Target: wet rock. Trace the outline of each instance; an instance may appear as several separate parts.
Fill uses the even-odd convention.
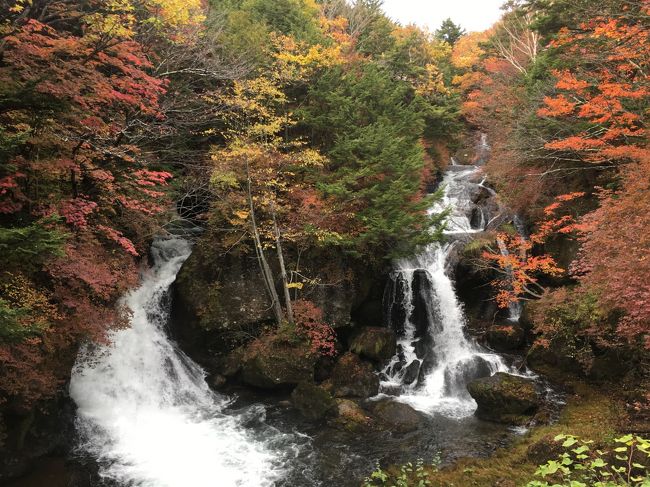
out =
[[[349,431],[358,431],[367,428],[371,423],[371,419],[359,405],[358,403],[348,399],[336,399],[336,408],[337,418],[331,423],[335,427]]]
[[[525,333],[523,329],[516,324],[512,323],[513,324],[499,325],[494,325],[489,328],[487,334],[487,340],[490,347],[495,350],[501,352],[506,352],[520,348],[524,344]]]
[[[413,272],[412,288],[413,298],[413,306],[412,321],[416,328],[415,338],[425,337],[429,335],[429,326],[439,326],[441,321],[438,300],[435,298],[436,294],[432,286],[429,273],[425,270],[419,269]]]
[[[241,377],[244,383],[256,387],[270,389],[296,385],[301,382],[313,382],[316,358],[310,351],[308,344],[300,342],[296,343],[277,335],[266,335],[252,342],[246,347],[243,357]]]
[[[373,404],[371,410],[372,415],[377,420],[377,425],[392,431],[400,433],[410,432],[418,429],[423,419],[422,415],[410,406],[405,404],[388,399],[383,399]]]
[[[396,352],[397,343],[395,333],[391,330],[387,328],[367,327],[361,330],[352,340],[350,346],[351,351],[361,356],[371,360],[379,361],[379,362],[388,360],[394,356]]]
[[[242,365],[244,357],[244,348],[240,348],[233,351],[226,356],[221,362],[218,367],[220,374],[227,378],[231,378],[238,374],[241,370]]]
[[[380,293],[380,298],[367,301],[361,304],[358,308],[354,310],[353,316],[356,323],[363,326],[372,326],[376,324],[380,324],[384,321],[383,314],[383,306]]]
[[[312,383],[302,382],[294,389],[291,395],[291,403],[305,418],[316,421],[324,418],[331,414],[335,413],[337,405],[334,399],[327,390]]]
[[[511,375],[499,372],[493,376],[474,380],[468,384],[467,389],[478,405],[476,414],[479,418],[491,421],[510,424],[523,424],[528,421],[538,408],[540,404],[540,399],[533,381],[529,379]]]
[[[332,377],[332,381],[335,397],[350,397],[367,398],[376,395],[379,390],[379,377],[375,374],[371,364],[363,361],[356,354],[350,353],[346,353],[338,361],[333,371]]]
[[[384,312],[385,323],[387,327],[394,330],[399,336],[403,336],[405,332],[404,327],[407,317],[407,312],[405,306],[407,291],[409,287],[403,275],[398,273],[393,273],[389,278],[384,293],[383,303],[385,307]]]
[[[453,396],[458,396],[467,395],[467,384],[476,379],[488,377],[493,373],[489,363],[482,357],[478,355],[474,355],[456,363],[454,367],[447,368],[445,371],[445,388],[446,394]]]
[[[223,387],[227,382],[227,380],[225,376],[219,374],[215,374],[210,377],[209,380],[210,387],[214,389],[219,389]]]
[[[419,360],[415,360],[409,364],[406,368],[403,375],[402,380],[404,384],[410,385],[418,379],[420,372],[421,364]]]

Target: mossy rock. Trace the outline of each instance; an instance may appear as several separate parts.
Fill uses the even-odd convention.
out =
[[[316,359],[308,344],[301,341],[292,342],[285,337],[277,335],[266,335],[249,343],[244,352],[241,373],[242,382],[252,386],[267,389],[273,389],[294,386],[302,382],[312,382],[314,377],[314,370]]]
[[[555,435],[547,434],[527,448],[526,453],[527,458],[535,465],[541,465],[550,460],[556,459],[564,450],[562,447],[560,442],[554,440]]]
[[[340,399],[336,399],[336,418],[330,423],[333,427],[347,431],[354,432],[358,432],[368,429],[372,424],[372,420],[361,407],[357,402],[349,399]]]
[[[524,344],[525,333],[523,329],[516,324],[512,323],[513,324],[499,325],[494,325],[489,328],[487,334],[487,341],[491,348],[500,352],[506,352],[520,348]]]
[[[584,368],[581,362],[578,358],[579,353],[568,344],[558,339],[554,339],[547,347],[538,341],[531,346],[526,357],[526,363],[531,369],[547,374],[549,368],[575,375],[584,376]],[[585,363],[590,362],[593,355],[590,350],[580,350],[583,356],[581,360]]]
[[[490,421],[509,424],[525,424],[540,406],[540,399],[533,380],[500,372],[490,377],[477,379],[468,384],[467,389],[478,405],[476,414],[479,418]]]
[[[294,390],[291,395],[291,403],[305,418],[316,421],[336,413],[337,404],[332,396],[326,389],[309,382],[301,382]]]
[[[367,398],[378,394],[379,388],[379,379],[370,363],[362,361],[356,354],[350,353],[346,353],[339,360],[334,368],[332,375],[332,383],[335,397],[348,397]]]
[[[388,360],[394,356],[396,352],[397,341],[395,333],[391,330],[387,328],[371,327],[364,327],[352,340],[350,346],[351,351],[361,356],[371,360],[380,361],[384,361]]]
[[[391,399],[383,399],[373,404],[371,411],[378,424],[384,428],[394,432],[405,433],[413,431],[418,429],[423,419],[422,415],[410,406],[406,404],[395,401]]]

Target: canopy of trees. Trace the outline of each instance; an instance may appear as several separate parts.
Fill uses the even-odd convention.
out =
[[[463,114],[467,120],[490,133],[494,154],[487,170],[510,205],[530,220],[534,235],[545,238],[509,241],[511,255],[507,258],[493,250],[485,252],[486,264],[496,266],[506,281],[497,280],[502,305],[515,298],[530,297],[530,286],[543,298],[538,313],[539,330],[546,344],[560,335],[591,347],[626,347],[638,353],[650,347],[650,301],[647,257],[650,247],[646,234],[649,215],[647,122],[650,85],[648,80],[650,52],[650,1],[603,0],[598,2],[525,0],[512,3],[500,22],[487,32],[465,36],[456,45],[451,59],[461,72],[454,80],[463,94]],[[569,287],[554,290],[549,275],[557,274],[556,259],[543,252],[547,241],[564,241],[568,238],[578,239],[582,247],[567,272]],[[542,268],[539,259],[548,259]]]
[[[79,342],[104,339],[109,328],[124,322],[115,300],[137,279],[137,260],[146,255],[151,237],[184,218],[206,227],[217,252],[253,252],[261,258],[270,258],[270,250],[318,248],[331,247],[352,258],[364,256],[380,267],[390,258],[437,239],[442,218],[426,214],[432,198],[424,191],[442,164],[430,141],[451,138],[457,129],[458,102],[451,88],[451,46],[462,33],[450,23],[437,37],[412,26],[398,26],[383,14],[380,1],[306,0],[91,0],[87,2],[19,0],[0,2],[0,244],[2,263],[0,278],[0,407],[20,412],[55,394],[66,378]],[[320,311],[300,300],[296,316],[307,328]],[[281,310],[278,297],[278,318],[294,320],[289,298]],[[319,328],[314,340],[327,349],[328,330]],[[290,283],[296,295],[301,283]]]

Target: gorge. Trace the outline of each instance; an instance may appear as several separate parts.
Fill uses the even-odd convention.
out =
[[[499,21],[483,32],[467,32],[451,18],[428,30],[424,12],[439,13],[433,2],[420,0],[422,23],[403,25],[377,0],[0,0],[0,484],[9,487],[312,487],[454,487],[646,487],[650,481],[650,232],[650,155],[646,133],[650,90],[650,0],[513,0],[504,2]]]

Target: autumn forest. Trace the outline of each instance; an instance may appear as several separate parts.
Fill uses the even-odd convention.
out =
[[[508,0],[497,23],[483,32],[468,32],[449,18],[433,31],[391,20],[377,0],[0,0],[0,485],[89,487],[326,486],[650,486],[650,373],[650,150],[647,129],[650,93],[650,0]]]

